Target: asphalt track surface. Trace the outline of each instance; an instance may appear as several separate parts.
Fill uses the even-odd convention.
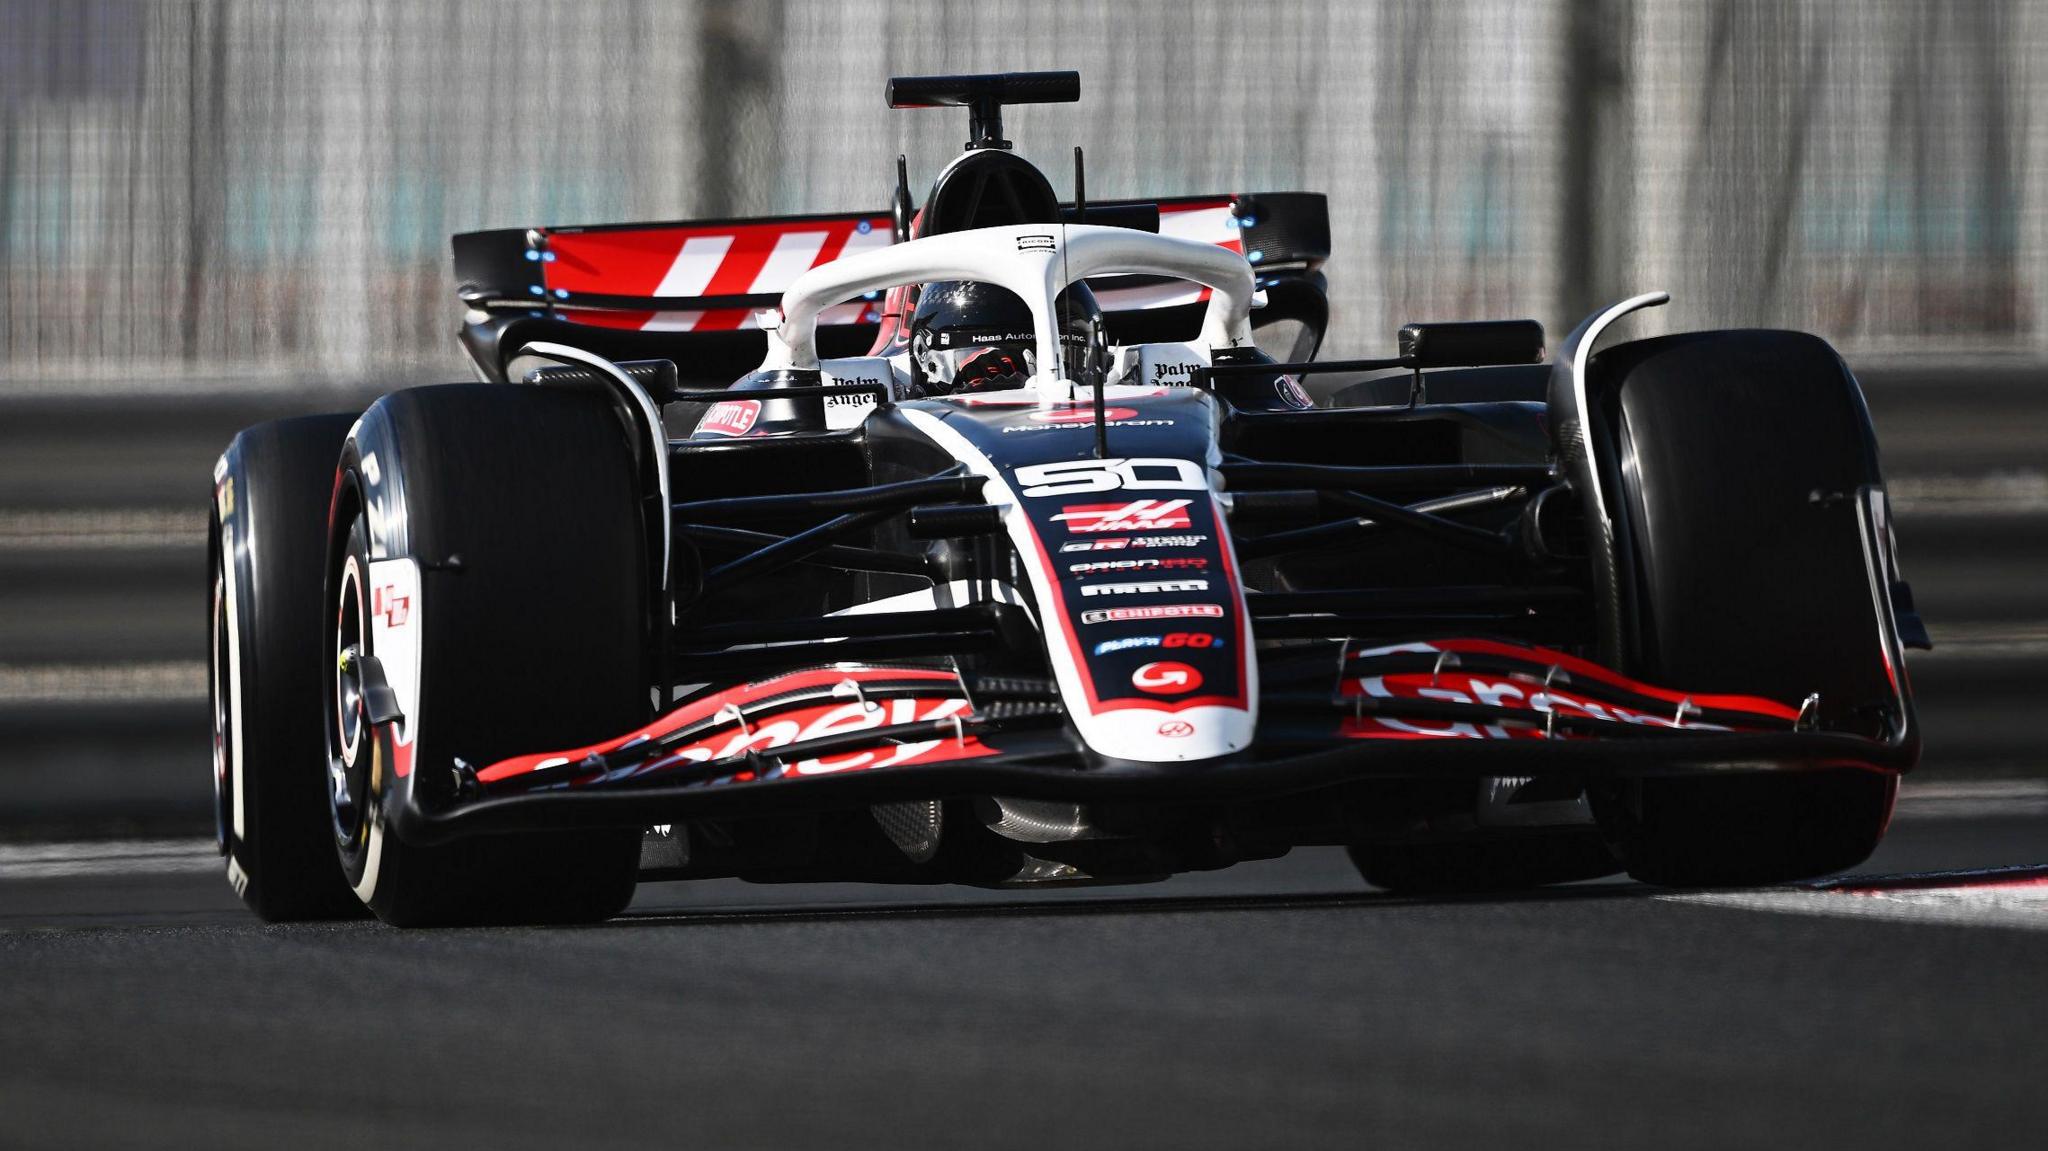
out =
[[[1971,870],[1970,874],[1698,897],[1606,882],[1516,898],[1416,902],[1369,892],[1338,852],[1323,850],[1150,887],[1033,892],[715,883],[648,886],[626,917],[593,929],[402,932],[367,923],[267,928],[241,911],[198,843],[5,848],[0,869],[0,1147],[904,1147],[1189,1146],[2040,1147],[2048,1110],[2048,790],[2011,794],[1940,785],[1909,796],[1886,844],[1860,876]]]

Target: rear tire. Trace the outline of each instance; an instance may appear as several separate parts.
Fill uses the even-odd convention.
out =
[[[1634,600],[1634,643],[1627,662],[1643,679],[1695,691],[1757,694],[1795,706],[1818,692],[1821,727],[1879,735],[1877,712],[1894,698],[1859,529],[1858,488],[1881,483],[1872,428],[1857,383],[1826,342],[1797,332],[1700,332],[1633,342],[1603,353],[1594,364],[1622,506],[1614,509]],[[1594,809],[1631,876],[1646,882],[1680,886],[1748,885],[1803,879],[1851,867],[1869,857],[1884,833],[1896,792],[1895,775],[1840,769],[1793,774],[1641,779],[1593,788]]]
[[[251,911],[271,922],[353,918],[366,914],[335,861],[328,832],[324,747],[320,734],[327,677],[314,643],[325,613],[320,592],[325,551],[325,521],[337,460],[354,415],[340,414],[275,421],[243,430],[225,452],[209,528],[209,683],[213,723],[217,832],[232,884]]]
[[[480,768],[514,754],[581,746],[629,731],[649,717],[648,561],[639,513],[631,443],[606,398],[594,393],[508,385],[454,385],[387,395],[364,417],[375,442],[349,441],[337,487],[328,577],[329,667],[351,642],[378,656],[375,628],[367,623],[363,590],[376,555],[366,507],[386,499],[384,516],[403,516],[412,558],[423,566],[412,624],[419,629],[419,690],[411,716],[366,730],[370,743],[351,754],[342,684],[327,695],[332,838],[355,890],[386,923],[403,926],[594,922],[622,911],[635,890],[641,832],[637,827],[487,836],[424,847],[402,839],[403,805],[434,811],[452,802],[455,757]],[[398,731],[410,723],[410,774],[396,776]]]

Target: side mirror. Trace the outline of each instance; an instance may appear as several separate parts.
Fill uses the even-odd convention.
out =
[[[1539,321],[1519,320],[1442,323],[1412,323],[1401,327],[1398,336],[1398,354],[1417,368],[1504,365],[1541,363],[1544,355],[1544,331]]]

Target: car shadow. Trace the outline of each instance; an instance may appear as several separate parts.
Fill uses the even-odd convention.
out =
[[[859,919],[951,919],[1154,915],[1239,911],[1362,910],[1471,905],[1528,905],[1642,899],[1661,890],[1632,883],[1601,882],[1505,893],[1417,896],[1375,891],[1253,893],[1091,897],[1074,895],[926,901],[863,900],[828,904],[784,904],[635,909],[596,927],[603,929],[702,924],[797,923]]]

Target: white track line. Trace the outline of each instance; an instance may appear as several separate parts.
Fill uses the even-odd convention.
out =
[[[448,355],[428,358],[396,358],[385,364],[380,357],[379,383],[370,391],[359,379],[324,377],[297,359],[277,359],[217,365],[215,373],[195,373],[191,365],[172,360],[135,361],[128,358],[39,362],[10,378],[0,370],[0,408],[13,401],[171,398],[187,404],[210,398],[252,398],[277,406],[306,410],[302,404],[331,402],[331,411],[353,406],[358,411],[387,390],[459,379],[473,374],[460,356]],[[293,379],[293,388],[279,389],[279,379]]]
[[[1980,658],[2039,658],[2048,655],[2048,621],[2008,621],[1954,624],[1937,621],[1929,628],[1934,647],[1932,651],[1916,651],[1909,653],[1909,659],[1916,663],[1931,660],[1947,661]]]
[[[202,548],[207,532],[207,507],[203,501],[195,501],[191,506],[171,508],[42,509],[0,508],[0,550],[37,551]]]
[[[89,841],[50,843],[0,844],[0,881],[88,876],[209,873],[224,867],[213,840],[202,838],[122,841]]]
[[[1653,898],[1663,901],[1781,913],[1959,925],[2048,930],[2048,867],[2043,867],[1829,882],[1788,889],[1658,895]]]
[[[1895,818],[1903,820],[2009,818],[2048,818],[2048,779],[1948,781],[1932,780],[1921,782],[1908,778],[1902,785]],[[2044,854],[2048,854],[2048,834],[2044,834]]]
[[[1906,519],[1958,516],[2024,516],[2048,513],[2048,473],[2031,468],[1974,475],[1950,474],[1910,474],[1891,478],[1886,487],[1894,512]]]
[[[0,706],[114,703],[186,703],[207,699],[207,665],[202,659],[121,664],[56,664],[0,665]]]

